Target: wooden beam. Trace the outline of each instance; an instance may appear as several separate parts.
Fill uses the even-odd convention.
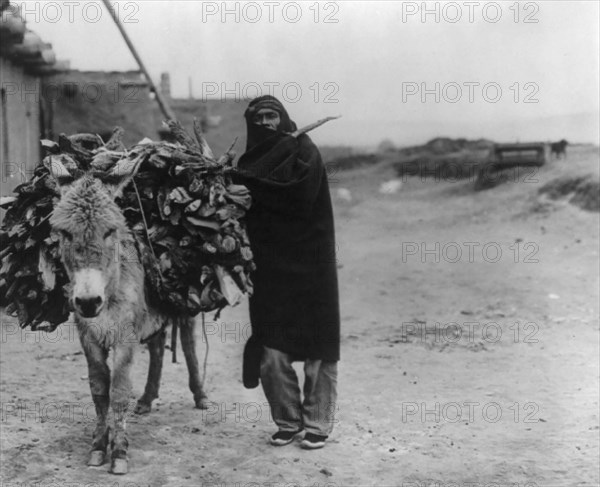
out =
[[[174,113],[171,108],[154,83],[140,56],[119,20],[118,17],[109,0],[103,0],[103,2],[109,12],[127,45],[142,71],[146,77],[150,86],[150,90],[155,94],[158,103],[164,115],[167,119],[175,120],[176,118]]]

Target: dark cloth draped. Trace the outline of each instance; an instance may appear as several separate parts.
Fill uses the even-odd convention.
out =
[[[235,181],[248,187],[254,201],[245,218],[257,269],[253,274],[254,294],[250,299],[250,316],[253,334],[245,354],[245,382],[249,367],[256,371],[256,360],[252,366],[251,351],[266,346],[291,354],[296,360],[313,359],[336,362],[340,357],[340,327],[334,222],[326,172],[317,148],[306,134],[296,138],[284,133],[249,124],[249,133],[256,142],[239,160]]]

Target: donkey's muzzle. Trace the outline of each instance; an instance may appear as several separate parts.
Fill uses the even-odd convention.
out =
[[[103,306],[103,301],[102,297],[98,296],[92,297],[75,297],[74,302],[76,310],[80,313],[83,317],[88,318],[96,317],[100,312]]]

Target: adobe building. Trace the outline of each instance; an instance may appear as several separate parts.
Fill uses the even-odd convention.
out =
[[[45,112],[46,137],[55,140],[60,133],[97,133],[106,141],[116,125],[125,129],[124,142],[127,147],[133,145],[145,137],[165,140],[169,138],[169,132],[162,124],[164,117],[145,77],[140,71],[115,72],[70,70],[44,79],[43,93],[47,108]],[[200,119],[209,144],[217,157],[225,152],[237,136],[236,150],[239,155],[244,151],[246,130],[243,114],[248,102],[231,100],[203,100],[192,98],[175,98],[171,96],[169,73],[162,73],[159,89],[172,109],[177,119],[192,134],[194,116]]]
[[[42,95],[42,84],[47,77],[68,68],[68,62],[56,61],[56,57],[51,45],[43,42],[38,35],[27,29],[17,5],[2,0],[0,4],[0,85],[1,89],[0,112],[0,140],[1,196],[10,195],[15,187],[29,179],[35,166],[40,160],[41,154],[40,137],[48,131],[44,123],[46,115]]]
[[[47,138],[55,140],[61,132],[69,135],[77,133],[95,133],[101,136],[106,142],[116,126],[121,126],[125,131],[123,140],[126,146],[133,145],[145,137],[156,139],[160,125],[155,101],[148,82],[140,71],[111,72],[101,71],[86,71],[70,70],[44,79],[43,93],[47,108],[46,113]]]

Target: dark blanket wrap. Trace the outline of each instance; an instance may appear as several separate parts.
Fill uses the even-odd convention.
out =
[[[291,354],[296,360],[315,359],[338,361],[340,357],[340,327],[334,222],[326,172],[318,150],[306,134],[296,137],[255,126],[254,130],[263,131],[262,141],[247,151],[239,160],[236,182],[247,185],[254,201],[246,217],[248,233],[257,268],[253,275],[254,293],[250,300],[250,316],[253,334],[245,352],[244,375],[256,351],[265,346]]]

